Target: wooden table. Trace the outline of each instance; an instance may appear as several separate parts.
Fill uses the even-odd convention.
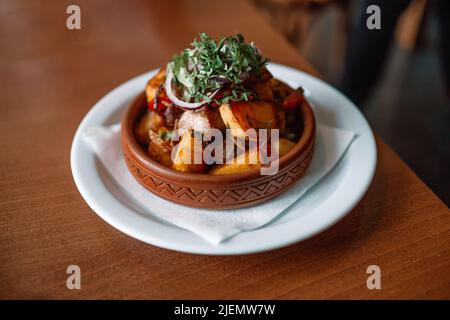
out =
[[[75,187],[70,171],[69,156],[73,136],[80,121],[96,101],[113,88],[127,79],[163,64],[176,52],[186,46],[198,32],[206,31],[214,36],[225,35],[238,31],[257,44],[272,60],[315,73],[314,69],[282,37],[269,27],[249,3],[234,1],[159,1],[151,4],[146,1],[76,1],[82,12],[82,31],[66,30],[66,8],[72,1],[46,2],[24,1],[2,1],[0,5],[0,89],[1,107],[0,130],[0,298],[289,298],[450,298],[450,211],[388,146],[378,138],[378,166],[372,186],[362,201],[346,218],[330,229],[306,241],[275,251],[253,255],[226,257],[204,256],[177,253],[144,244],[119,232],[99,218],[85,203]],[[382,290],[368,290],[366,268],[373,264],[380,265],[382,274]],[[73,263],[81,267],[82,290],[68,290],[66,268]]]

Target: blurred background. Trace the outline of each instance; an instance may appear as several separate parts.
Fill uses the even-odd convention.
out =
[[[448,76],[449,53],[448,46],[450,40],[449,23],[450,19],[449,0],[388,0],[384,1],[344,0],[252,0],[268,21],[292,43],[320,73],[325,80],[342,90],[354,101],[365,115],[372,127],[433,190],[449,207],[450,203],[450,95]],[[365,23],[370,14],[365,11],[369,4],[379,4],[381,11],[381,30],[368,30]]]

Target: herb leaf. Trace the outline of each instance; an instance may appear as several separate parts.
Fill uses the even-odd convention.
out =
[[[217,42],[204,33],[201,33],[198,40],[195,38],[192,44],[192,48],[186,48],[179,54],[173,56],[167,67],[173,71],[174,77],[184,99],[189,102],[210,101],[208,94],[222,87],[225,81],[228,87],[227,95],[222,95],[221,99],[215,100],[218,103],[224,103],[230,100],[239,101],[247,101],[252,94],[244,85],[244,81],[251,75],[259,75],[262,67],[264,67],[268,60],[263,58],[253,43],[247,44],[241,34],[236,34],[228,37],[222,38]]]

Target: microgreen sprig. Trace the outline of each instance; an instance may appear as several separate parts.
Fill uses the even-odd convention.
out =
[[[249,90],[244,87],[244,81],[251,75],[259,75],[262,67],[266,64],[268,60],[263,58],[253,43],[247,44],[241,34],[237,34],[227,37],[221,39],[217,42],[206,34],[203,33],[199,35],[199,40],[195,39],[192,44],[192,48],[186,48],[179,54],[173,56],[167,67],[173,71],[174,78],[180,90],[183,99],[188,102],[197,102],[204,101],[211,102],[210,94],[221,87],[226,83],[229,89],[229,94],[223,96],[219,99],[214,99],[218,103],[225,103],[230,100],[239,101],[247,101],[252,94]]]

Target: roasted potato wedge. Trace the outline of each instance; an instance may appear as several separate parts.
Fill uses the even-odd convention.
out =
[[[195,135],[193,130],[187,130],[183,135],[180,140],[180,141],[173,151],[175,152],[173,158],[173,168],[180,171],[186,172],[199,173],[203,173],[206,169],[206,165],[203,161],[203,147],[201,141],[196,141]],[[195,163],[196,158],[201,160],[201,163]]]
[[[209,171],[209,174],[216,175],[230,174],[244,172],[255,168],[259,168],[261,164],[260,165],[258,150],[254,149],[237,156],[234,160],[234,162],[215,166]]]
[[[139,120],[135,127],[135,136],[139,143],[144,144],[149,144],[149,137],[148,130],[158,131],[158,129],[164,125],[164,121],[163,117],[156,113],[157,112],[147,111],[145,115]]]
[[[149,141],[148,152],[151,157],[157,161],[165,166],[172,167],[171,152],[172,148],[171,147],[170,142],[162,140],[157,133],[150,129],[148,131]]]
[[[279,141],[279,156],[280,158],[289,152],[296,144],[296,143],[284,138],[280,138]]]
[[[270,102],[262,101],[258,101],[256,102],[246,102],[236,103],[231,106],[228,104],[224,104],[220,106],[219,111],[225,124],[231,131],[232,135],[238,137],[245,138],[245,131],[251,128],[258,129],[272,129],[279,128],[278,119],[276,112],[276,106]]]
[[[138,123],[136,124],[134,129],[136,138],[140,144],[148,144],[149,142],[148,130],[150,130],[150,121],[149,113],[146,113],[146,114],[142,116]]]
[[[259,152],[256,148],[239,155],[235,158],[233,163],[217,165],[210,170],[209,174],[217,175],[238,173],[247,171],[256,168],[260,168],[261,164],[259,156]],[[284,138],[279,138],[279,156],[280,158],[289,152],[296,144],[296,143]]]
[[[159,129],[160,128],[165,125],[165,122],[164,117],[163,117],[159,114],[156,112],[149,111],[149,125],[150,129],[154,131],[158,131]]]

